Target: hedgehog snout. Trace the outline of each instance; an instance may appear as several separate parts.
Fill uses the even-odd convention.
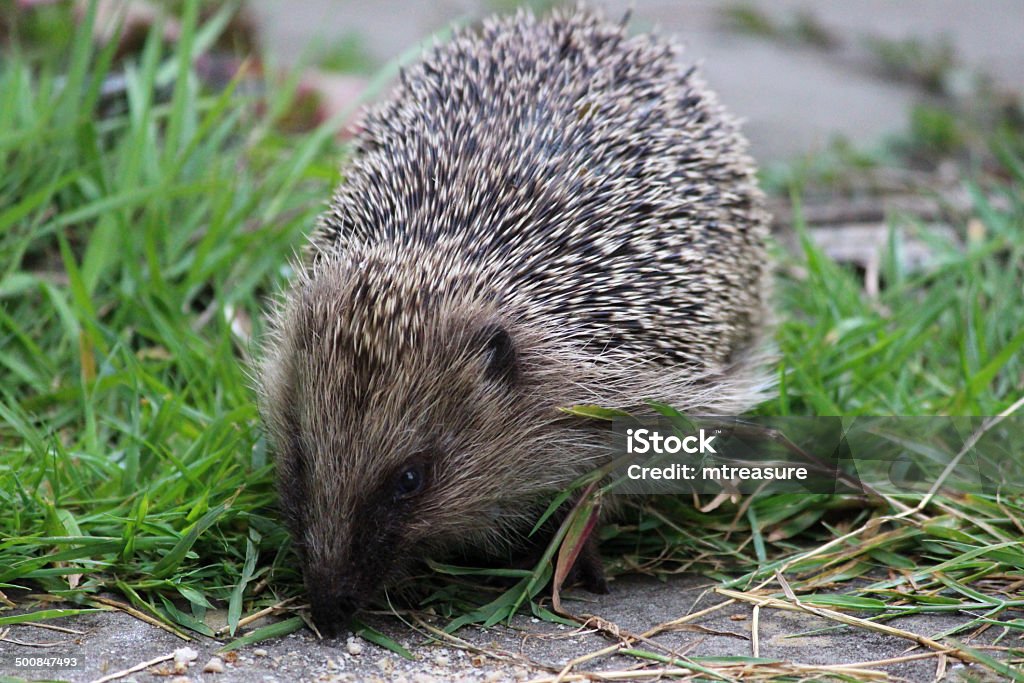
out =
[[[325,525],[326,518],[319,521],[306,534],[308,542],[302,557],[304,582],[314,622],[323,635],[336,635],[346,630],[354,614],[376,595],[396,565],[395,542],[393,534],[382,528],[382,520],[377,516],[370,516],[365,508],[358,507],[349,513],[349,527]],[[332,537],[317,536],[326,528],[332,529]]]
[[[361,593],[352,586],[331,581],[322,580],[314,574],[306,574],[306,588],[313,620],[321,634],[327,637],[331,637],[342,634],[348,629],[354,615],[362,604]]]
[[[313,620],[321,634],[328,638],[343,634],[348,629],[355,612],[358,607],[358,602],[355,597],[349,594],[326,595],[315,597],[310,594],[311,608]]]

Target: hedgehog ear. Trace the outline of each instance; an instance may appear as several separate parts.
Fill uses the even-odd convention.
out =
[[[479,344],[483,350],[484,359],[486,364],[485,375],[489,380],[510,383],[514,381],[517,373],[517,354],[514,342],[505,327],[496,323],[491,323],[484,326],[480,331],[478,336]]]

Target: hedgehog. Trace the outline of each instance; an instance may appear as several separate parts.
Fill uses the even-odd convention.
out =
[[[643,413],[654,400],[706,414],[734,414],[757,404],[761,383],[756,354],[765,324],[767,216],[746,141],[674,41],[656,34],[628,35],[626,25],[582,6],[540,17],[524,11],[463,29],[402,71],[392,95],[366,112],[338,188],[310,239],[295,275],[274,306],[257,376],[261,413],[275,453],[280,507],[299,557],[314,622],[324,634],[337,633],[360,607],[416,574],[425,558],[477,558],[517,565],[538,547],[530,530],[557,492],[613,456],[593,425],[559,408],[590,403]],[[607,590],[597,551],[587,548],[573,573],[594,592]]]

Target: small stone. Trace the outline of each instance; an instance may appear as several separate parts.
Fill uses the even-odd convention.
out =
[[[360,643],[353,638],[349,638],[346,643],[346,648],[349,654],[356,656],[362,653],[364,647]]]
[[[257,657],[264,657],[268,656],[268,651],[263,648],[256,648],[252,653]]]
[[[205,665],[203,669],[203,673],[224,673],[224,662],[218,657],[212,657]]]
[[[443,667],[447,667],[450,663],[450,659],[447,654],[438,654],[434,659],[434,663],[438,666]]]
[[[195,649],[188,647],[183,647],[174,651],[173,656],[173,664],[175,673],[181,674],[185,672],[194,660],[198,659],[198,653]]]

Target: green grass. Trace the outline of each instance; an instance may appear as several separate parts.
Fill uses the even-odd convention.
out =
[[[278,89],[263,106],[231,92],[203,94],[189,63],[215,37],[216,21],[197,31],[192,4],[180,43],[171,54],[152,36],[138,59],[126,64],[127,90],[120,115],[98,116],[99,87],[107,74],[111,51],[92,52],[86,27],[61,70],[68,80],[9,57],[0,69],[0,325],[0,586],[27,586],[81,603],[103,588],[123,594],[136,608],[179,627],[208,630],[199,623],[210,604],[250,599],[273,570],[276,588],[295,586],[285,534],[272,513],[272,475],[246,368],[250,345],[232,335],[231,323],[253,321],[258,333],[264,301],[282,279],[283,268],[337,180],[338,149],[330,125],[300,138],[281,137],[273,124],[289,107],[290,93]]]
[[[779,397],[761,408],[769,414],[863,415],[996,415],[1024,393],[1024,336],[1021,323],[1024,306],[1024,206],[1019,175],[1003,187],[992,188],[1009,206],[1008,210],[997,210],[981,187],[971,185],[984,234],[961,245],[936,238],[916,224],[905,225],[909,233],[916,233],[934,250],[933,261],[923,272],[907,272],[900,254],[899,232],[891,235],[881,275],[885,287],[876,301],[867,297],[856,273],[829,260],[812,246],[802,232],[804,258],[791,265],[791,276],[780,279],[778,297],[783,320],[778,336],[782,360],[779,372]]]
[[[227,608],[233,631],[240,618],[301,592],[285,533],[275,514],[272,471],[246,369],[251,350],[231,329],[249,323],[258,337],[266,299],[288,275],[283,268],[330,194],[342,154],[330,124],[308,134],[284,137],[275,127],[292,100],[288,88],[272,88],[264,107],[232,90],[206,94],[191,69],[191,58],[212,41],[226,14],[197,28],[195,4],[186,5],[181,42],[169,50],[152,38],[138,57],[124,62],[127,94],[116,106],[100,101],[99,87],[112,68],[112,49],[93,51],[85,27],[57,67],[38,69],[21,57],[6,55],[0,63],[0,355],[0,592],[23,588],[90,608],[99,592],[114,592],[136,609],[182,632],[213,633],[202,621],[212,607]],[[1024,395],[1024,164],[1019,137],[995,149],[1000,171],[972,181],[977,229],[963,245],[932,243],[937,260],[921,273],[903,270],[895,236],[883,270],[884,289],[876,300],[866,296],[855,274],[829,260],[805,239],[799,255],[778,254],[778,393],[759,410],[766,415],[995,415]],[[959,634],[987,622],[1010,633],[1020,630],[1018,581],[1024,580],[1024,499],[941,493],[912,515],[890,502],[819,496],[757,498],[699,513],[689,499],[653,498],[628,519],[601,531],[611,573],[693,569],[708,573],[732,588],[746,589],[780,571],[806,600],[884,620],[895,614],[970,609]],[[436,587],[427,602],[454,627],[469,622],[498,623],[523,606],[545,619],[560,619],[538,601],[552,567],[505,574],[520,581],[506,592],[481,586],[461,569],[439,565],[427,581]],[[303,625],[294,618],[247,638],[270,637]],[[847,596],[816,594],[829,586],[847,587]],[[578,540],[579,525],[565,530],[569,543]],[[825,545],[848,533],[851,542]]]

